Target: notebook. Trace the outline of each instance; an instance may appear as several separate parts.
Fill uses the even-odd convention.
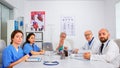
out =
[[[30,57],[25,61],[28,62],[39,62],[43,59],[40,57]]]
[[[53,51],[53,46],[51,42],[44,42],[43,45],[43,50],[48,51]]]

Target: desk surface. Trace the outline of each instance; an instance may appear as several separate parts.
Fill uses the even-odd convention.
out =
[[[60,63],[58,65],[50,66],[48,66],[43,64],[44,60],[44,59],[41,60],[43,61],[39,62],[22,62],[13,67],[14,68],[113,68],[115,67],[111,64],[104,62],[100,61],[96,61],[84,60],[80,59],[82,60],[78,59],[80,60],[76,59],[73,59],[67,58],[62,60],[60,59],[55,59]],[[43,58],[45,57],[42,57],[42,59]],[[38,56],[40,57],[42,56]]]

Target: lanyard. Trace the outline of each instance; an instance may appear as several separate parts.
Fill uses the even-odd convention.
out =
[[[107,43],[105,49],[107,47],[110,41],[110,39]]]
[[[89,46],[90,46],[94,38],[94,36],[91,41],[88,42]]]
[[[90,42],[88,42],[88,50],[90,50],[91,49],[94,42],[94,40],[93,42],[94,36]]]
[[[60,63],[57,61],[51,61],[53,62],[49,61],[44,61],[44,63],[42,64],[50,66],[58,65]]]

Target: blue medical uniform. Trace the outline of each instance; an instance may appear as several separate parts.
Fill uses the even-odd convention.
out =
[[[24,56],[24,53],[21,47],[19,45],[18,50],[18,52],[12,44],[11,44],[5,48],[2,53],[2,68],[6,68],[12,63],[18,60]]]
[[[39,52],[40,50],[40,49],[36,44],[30,45],[30,43],[26,43],[23,48],[24,53],[26,54],[30,54],[32,50],[33,51]]]

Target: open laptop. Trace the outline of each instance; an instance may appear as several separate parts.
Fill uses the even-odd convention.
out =
[[[43,45],[43,50],[48,51],[53,51],[53,46],[51,42],[44,42]]]

